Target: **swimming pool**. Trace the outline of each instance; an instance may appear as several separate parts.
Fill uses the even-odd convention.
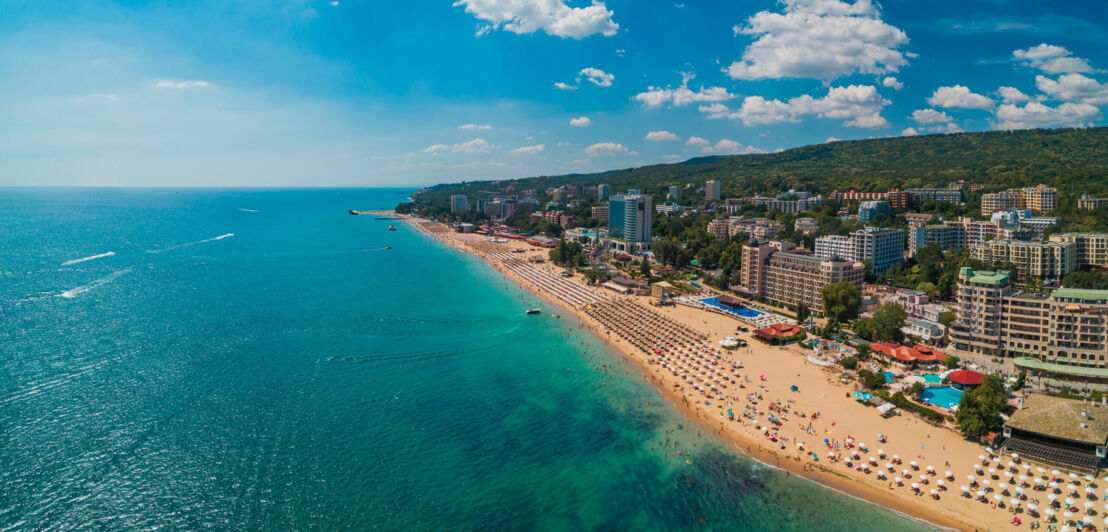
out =
[[[942,382],[942,378],[938,375],[932,374],[924,374],[916,376],[923,378],[927,383],[938,384]]]
[[[754,310],[747,307],[741,307],[737,309],[729,307],[719,303],[718,298],[712,298],[702,299],[701,302],[742,317],[748,318],[752,318],[764,315],[765,313]]]
[[[949,386],[936,386],[926,388],[921,396],[921,401],[926,401],[936,405],[944,407],[948,409],[958,405],[964,392]]]
[[[890,383],[894,382],[895,374],[891,372],[885,372],[881,374],[883,374],[885,378],[886,382]]]

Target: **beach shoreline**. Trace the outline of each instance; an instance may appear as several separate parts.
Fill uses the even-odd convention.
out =
[[[507,267],[504,262],[469,246],[451,232],[432,232],[425,224],[436,223],[404,215],[396,215],[425,234],[457,251],[475,256],[528,292],[570,316],[632,363],[635,369],[672,405],[685,417],[708,430],[740,452],[766,465],[803,478],[857,499],[866,501],[925,525],[941,529],[964,530],[987,530],[1013,527],[1005,513],[997,516],[995,510],[977,516],[978,503],[959,497],[953,486],[945,493],[944,502],[952,502],[970,511],[950,512],[948,508],[936,508],[921,492],[914,495],[873,482],[873,477],[856,478],[852,471],[839,471],[834,462],[812,463],[793,449],[773,449],[766,446],[767,442],[741,429],[737,430],[724,419],[716,419],[698,403],[694,406],[686,395],[665,385],[664,376],[657,366],[652,366],[629,342],[604,332],[604,326],[582,309],[573,307]],[[832,381],[834,370],[807,364],[809,371],[815,371]],[[804,358],[798,353],[789,352],[788,358]],[[761,347],[767,351],[775,348]]]

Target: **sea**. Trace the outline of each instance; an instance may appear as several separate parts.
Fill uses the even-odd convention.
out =
[[[347,214],[348,209],[392,208],[411,191],[398,189],[252,189],[0,188],[0,530],[850,530],[923,530],[920,523],[754,461],[681,416],[633,367],[574,321],[502,277],[478,259],[451,249],[401,222]]]

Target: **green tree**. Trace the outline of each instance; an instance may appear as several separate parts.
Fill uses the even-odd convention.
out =
[[[851,357],[844,357],[840,362],[842,367],[848,370],[853,370],[857,368],[858,364],[858,359]]]
[[[824,286],[821,292],[823,307],[827,316],[841,322],[847,321],[856,317],[861,303],[861,299],[857,288],[852,282],[844,281]]]
[[[872,349],[869,344],[863,344],[856,347],[856,353],[855,357],[859,360],[864,361],[868,360],[872,355]]]
[[[957,318],[957,314],[953,311],[945,311],[939,315],[939,323],[945,327],[949,327]]]
[[[860,380],[863,386],[867,389],[874,391],[883,389],[887,386],[887,382],[883,374],[873,372],[865,369],[858,370]]]
[[[903,307],[895,303],[886,303],[876,310],[873,314],[871,321],[875,340],[899,342],[903,340],[904,335],[901,329],[904,325],[907,314]]]
[[[986,375],[981,385],[964,393],[959,403],[956,418],[959,428],[963,435],[969,438],[978,439],[987,432],[1000,430],[1004,422],[1001,414],[1006,406],[1008,394],[1001,377],[997,375]]]
[[[916,381],[910,386],[908,390],[908,394],[914,399],[919,400],[923,393],[926,387],[922,382]]]
[[[652,276],[650,265],[645,256],[640,262],[639,266],[640,272],[644,279],[649,282]]]
[[[948,368],[956,368],[960,362],[960,358],[956,356],[952,355],[947,355],[946,359],[944,359],[943,364]]]
[[[742,245],[737,243],[731,243],[725,248],[719,258],[719,267],[729,274],[741,268],[742,252]]]
[[[798,323],[802,324],[807,321],[811,314],[809,309],[805,303],[802,302],[797,305],[796,318]]]
[[[868,340],[872,341],[875,339],[872,318],[856,318],[851,324],[851,328],[856,336]]]

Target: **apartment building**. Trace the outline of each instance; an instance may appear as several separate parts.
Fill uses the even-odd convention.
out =
[[[1049,242],[1072,242],[1076,247],[1076,268],[1108,268],[1108,233],[1062,233],[1049,236]]]
[[[971,253],[973,257],[986,263],[1011,263],[1015,265],[1017,278],[1024,280],[1032,278],[1045,279],[1059,279],[1077,269],[1077,246],[1075,242],[1043,241],[1023,241],[1006,239],[985,242],[972,248]]]
[[[903,262],[905,235],[904,230],[872,227],[866,227],[847,236],[830,235],[815,239],[815,255],[824,258],[836,257],[857,262],[869,261],[873,275],[883,275],[891,266]]]
[[[997,193],[982,194],[982,216],[989,216],[995,211],[1022,209],[1029,209],[1036,213],[1047,213],[1053,211],[1057,206],[1057,192],[1055,188],[1041,184],[1034,187],[1028,187],[1020,189],[1011,189]]]
[[[792,243],[775,241],[762,244],[754,237],[743,248],[742,269],[740,275],[742,291],[755,298],[789,306],[794,306],[803,303],[814,312],[823,313],[822,290],[827,285],[845,281],[854,283],[861,292],[865,268],[862,263],[838,259],[826,259],[796,252]]]

